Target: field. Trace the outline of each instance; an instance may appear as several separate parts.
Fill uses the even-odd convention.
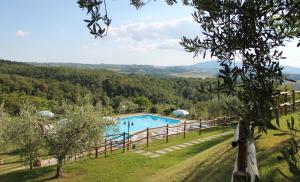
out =
[[[228,135],[223,137],[218,138],[179,150],[162,155],[156,158],[151,158],[132,152],[120,153],[122,152],[116,152],[106,157],[101,156],[97,159],[84,160],[81,162],[69,163],[64,166],[63,171],[63,178],[58,181],[121,181],[125,179],[128,181],[217,181],[229,181],[231,177],[232,169],[237,149],[233,149],[230,144],[232,135]],[[256,142],[258,165],[262,181],[281,181],[285,179],[277,172],[278,167],[289,174],[287,165],[283,162],[277,160],[281,147],[286,144],[289,138],[288,136],[273,136],[281,131],[268,130],[268,134],[263,136]],[[55,173],[55,166],[47,167],[34,169],[32,174],[25,170],[2,174],[0,177],[0,181],[43,181],[47,180],[54,181],[53,177]],[[169,143],[165,143],[163,139],[150,143],[150,147],[144,150],[151,151],[189,141],[198,138],[202,138],[228,131],[233,129],[224,127],[210,129],[205,131],[200,135],[196,132],[189,133],[185,140],[180,136],[171,137]],[[283,116],[281,119],[281,129],[286,131],[286,120],[291,116]],[[299,113],[294,116],[298,117]],[[296,123],[298,127],[298,119]]]

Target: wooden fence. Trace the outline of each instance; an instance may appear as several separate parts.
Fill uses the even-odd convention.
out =
[[[270,110],[274,110],[275,118],[279,118],[282,113],[285,115],[286,115],[290,112],[291,113],[295,112],[300,103],[300,89],[299,91],[291,90],[293,91],[288,91],[280,92],[278,95],[274,96],[274,101],[276,106]]]
[[[99,154],[104,154],[105,156],[109,153],[112,153],[117,150],[122,150],[123,152],[128,151],[133,148],[138,144],[144,144],[148,148],[150,141],[160,139],[164,139],[167,144],[169,140],[169,136],[178,135],[182,135],[183,138],[186,138],[186,134],[191,131],[198,131],[200,136],[202,130],[209,128],[215,127],[221,125],[225,126],[236,121],[237,117],[229,117],[225,116],[223,117],[219,117],[212,120],[203,121],[201,120],[193,122],[185,122],[178,124],[167,125],[165,126],[153,128],[147,128],[144,130],[132,133],[128,133],[124,132],[125,133],[111,135],[107,135],[103,143],[96,147],[94,147],[95,152],[95,157],[97,158]]]

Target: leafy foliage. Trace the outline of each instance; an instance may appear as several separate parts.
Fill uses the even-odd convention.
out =
[[[24,158],[25,163],[29,165],[31,170],[33,166],[33,162],[41,155],[42,145],[42,140],[41,133],[37,127],[39,122],[38,118],[35,112],[36,111],[34,107],[28,103],[23,103],[18,117],[9,117],[6,113],[2,111],[1,118],[0,122],[2,131],[0,134],[0,138],[6,142],[4,145],[10,144],[17,145],[21,153]]]
[[[292,19],[299,13],[294,9],[298,9],[300,3],[292,1],[271,1],[267,0],[253,1],[248,0],[244,1],[225,1],[221,0],[212,2],[203,0],[205,1],[193,1],[192,5],[197,10],[193,15],[196,22],[200,24],[203,30],[204,38],[198,37],[191,39],[184,37],[181,43],[188,52],[194,52],[196,57],[201,53],[205,57],[207,52],[210,52],[210,56],[214,56],[218,58],[222,67],[219,76],[224,81],[222,86],[228,94],[237,96],[243,105],[239,113],[245,125],[245,132],[239,132],[244,136],[240,136],[240,140],[245,140],[253,135],[247,128],[257,126],[264,132],[271,126],[271,115],[270,108],[273,102],[272,96],[279,92],[275,89],[283,82],[282,69],[278,61],[284,58],[281,52],[277,50],[279,46],[284,46],[284,41],[291,37],[293,31],[297,28],[287,20]],[[234,61],[238,59],[242,59],[243,63],[242,67],[235,66]]]
[[[108,14],[106,0],[78,0],[77,3],[78,3],[80,8],[84,10],[86,10],[87,14],[91,16],[89,19],[84,20],[87,24],[88,29],[89,29],[91,34],[95,36],[95,38],[99,37],[101,38],[107,35],[108,28],[111,23],[111,19],[108,18]],[[138,9],[142,7],[148,3],[152,1],[150,0],[146,1],[142,0],[130,0],[130,4],[137,8]],[[176,1],[178,0],[165,0],[165,1],[168,5],[172,5],[178,2]],[[188,4],[188,0],[183,0],[183,4]],[[100,11],[103,10],[103,12]]]
[[[97,36],[101,37],[105,36],[107,32],[108,26],[110,25],[111,21],[108,17],[107,14],[106,4],[106,0],[78,0],[79,7],[87,10],[87,14],[90,14],[91,16],[90,20],[83,20],[86,22],[91,34],[95,36],[95,39]],[[102,26],[98,24],[100,20],[106,27],[107,28],[102,28]],[[101,10],[101,6],[104,6],[104,11],[102,14]]]
[[[69,155],[80,152],[87,151],[88,147],[97,145],[102,139],[102,135],[104,131],[104,126],[108,123],[100,118],[101,114],[95,110],[94,106],[87,104],[83,104],[82,106],[70,105],[64,105],[64,114],[60,117],[51,121],[51,120],[46,123],[41,123],[40,125],[45,141],[45,145],[49,152],[49,154],[54,156],[57,160],[57,172],[56,176],[59,177],[61,174],[61,168],[63,164],[63,160]]]
[[[63,165],[63,161],[66,157],[76,153],[80,153],[86,151],[102,142],[106,126],[112,124],[111,121],[104,120],[100,111],[95,107],[89,104],[91,99],[85,97],[80,99],[80,105],[63,105],[62,108],[63,112],[56,114],[56,118],[46,118],[38,115],[36,108],[27,102],[21,105],[20,115],[12,116],[5,112],[2,105],[0,108],[0,139],[2,146],[16,146],[20,153],[24,158],[25,163],[32,169],[35,160],[37,160],[44,155],[50,155],[57,159],[57,177],[61,176],[61,168]]]
[[[279,173],[284,176],[287,180],[291,181],[295,181],[295,182],[300,180],[300,167],[299,163],[300,159],[299,152],[299,147],[300,147],[297,140],[296,139],[298,130],[295,128],[295,124],[294,117],[292,116],[290,121],[287,121],[287,125],[289,130],[289,135],[291,136],[291,140],[289,142],[289,146],[288,146],[281,150],[281,154],[283,154],[277,158],[280,160],[284,160],[288,163],[289,169],[289,170],[293,175],[292,177],[288,177],[282,170],[278,169]]]

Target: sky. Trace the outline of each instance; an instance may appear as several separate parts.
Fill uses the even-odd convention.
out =
[[[83,20],[87,18],[86,13],[79,8],[77,4],[77,0],[2,0],[0,3],[0,39],[2,43],[0,45],[0,58],[17,61],[38,62],[69,62],[91,64],[142,64],[163,66],[186,65],[196,64],[203,60],[201,56],[197,58],[193,58],[193,54],[185,52],[183,48],[179,44],[181,37],[185,35],[192,38],[201,34],[200,26],[194,22],[191,16],[193,9],[180,5],[168,6],[161,0],[151,2],[139,10],[129,5],[129,0],[107,0],[108,14],[112,20],[112,24],[109,29],[108,34],[105,38],[97,39],[90,35],[85,23]],[[284,49],[284,54],[287,58],[281,64],[300,67],[300,48],[296,47],[297,41],[290,41]],[[207,57],[205,60],[215,59]]]

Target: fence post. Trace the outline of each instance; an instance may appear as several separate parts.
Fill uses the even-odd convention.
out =
[[[110,140],[110,152],[112,155],[112,140]]]
[[[184,121],[184,140],[186,136],[186,121]]]
[[[149,145],[149,127],[147,127],[147,148]]]
[[[107,139],[105,137],[105,146],[104,144],[105,150],[105,158],[107,154]]]
[[[201,135],[202,122],[200,118],[199,123],[199,135]]]
[[[285,104],[284,107],[285,111],[285,115],[287,115],[287,108],[288,110],[287,106],[288,108],[287,103],[288,99],[287,98],[287,90],[285,90],[286,93],[284,95],[284,100]]]
[[[130,147],[130,135],[131,134],[127,133],[128,137],[127,135],[127,151],[131,150],[129,149]]]
[[[123,133],[123,152],[125,152],[125,137],[126,133],[124,131]]]
[[[168,143],[169,129],[169,124],[167,124],[166,129],[166,143]]]
[[[295,98],[295,90],[292,90],[292,112],[294,113],[296,111]]]
[[[95,158],[98,158],[98,148],[96,144],[95,151]]]

